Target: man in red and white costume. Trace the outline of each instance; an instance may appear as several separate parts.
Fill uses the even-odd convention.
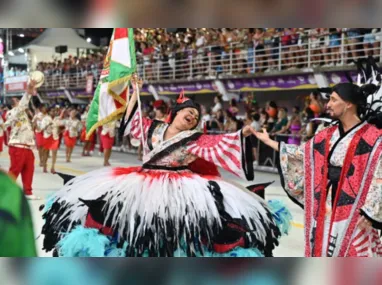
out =
[[[24,193],[28,199],[40,199],[32,194],[32,186],[34,171],[34,162],[35,158],[33,153],[33,149],[35,146],[35,137],[32,126],[27,114],[28,105],[31,98],[36,92],[36,81],[31,81],[28,85],[27,90],[21,100],[14,99],[14,106],[12,110],[8,112],[5,127],[12,127],[8,143],[9,147],[9,152],[11,163],[9,174],[16,179],[21,173]]]

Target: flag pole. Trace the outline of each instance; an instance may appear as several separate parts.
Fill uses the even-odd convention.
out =
[[[144,134],[145,136],[143,129],[143,125],[142,110],[140,96],[140,92],[138,80],[138,76],[137,75],[137,79],[135,83],[136,85],[137,98],[138,106],[139,117],[140,121],[141,137],[143,148],[143,152],[145,156],[146,154],[145,143],[145,139]]]

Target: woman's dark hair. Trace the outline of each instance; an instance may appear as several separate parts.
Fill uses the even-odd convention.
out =
[[[275,108],[277,109],[277,105],[274,101],[270,101],[269,104],[270,107]]]
[[[227,117],[231,119],[236,122],[237,122],[237,121],[236,117],[232,114],[230,110],[227,109],[225,112],[226,112]]]
[[[237,103],[236,99],[232,98],[234,99],[231,99],[230,104],[231,106],[236,107],[237,107]]]
[[[314,118],[315,118],[315,117],[314,113],[310,107],[307,107],[305,110],[306,115],[307,113],[307,119],[310,120]]]
[[[265,116],[266,117],[266,121],[270,120],[269,119],[269,114],[265,111],[263,110],[260,114]]]
[[[258,122],[260,118],[260,114],[259,113],[255,113],[252,117],[253,120],[257,122],[257,120]]]
[[[312,93],[313,97],[317,100],[319,99],[320,93],[318,90],[314,90]]]
[[[218,95],[216,95],[215,98],[217,98],[220,103],[222,102],[222,96]]]
[[[155,108],[155,109],[160,111],[162,114],[167,114],[168,112],[167,106],[166,105],[162,105]]]

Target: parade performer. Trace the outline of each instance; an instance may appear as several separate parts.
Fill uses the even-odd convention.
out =
[[[273,201],[268,204],[254,193],[240,186],[222,179],[216,167],[221,167],[247,180],[253,180],[254,176],[251,145],[248,137],[253,130],[249,127],[235,133],[220,135],[205,135],[195,130],[200,120],[200,106],[182,94],[178,99],[167,122],[155,121],[145,118],[142,123],[137,102],[137,89],[135,89],[127,107],[121,127],[121,133],[144,141],[145,156],[142,167],[128,167],[104,168],[72,179],[45,204],[44,214],[45,224],[42,231],[45,251],[55,250],[56,256],[204,256],[208,257],[241,256],[254,257],[271,256],[281,234],[286,233],[290,222],[290,213],[277,201]]]
[[[378,232],[382,227],[382,125],[377,121],[382,119],[381,113],[377,111],[374,104],[379,104],[382,93],[381,88],[375,96],[376,85],[365,85],[360,87],[352,83],[341,83],[333,87],[327,107],[329,115],[338,123],[323,130],[302,146],[291,145],[271,140],[266,131],[254,133],[259,139],[279,152],[279,172],[284,189],[291,199],[305,210],[305,255],[314,257],[325,256],[347,257],[368,256],[381,256],[382,248]]]
[[[77,118],[77,111],[73,109],[70,113],[70,118],[66,121],[65,126],[64,139],[66,147],[66,162],[71,162],[71,158],[73,150],[76,144],[79,133],[81,129],[81,124],[79,120]]]
[[[47,114],[46,110],[46,106],[41,106],[38,110],[38,111],[34,116],[32,120],[32,123],[35,135],[36,143],[37,150],[38,150],[40,164],[38,165],[43,166],[43,159],[42,155],[43,151],[43,133],[41,127],[41,123],[43,119],[46,115]]]
[[[60,128],[63,124],[63,111],[59,117],[57,113],[59,110],[52,108],[48,111],[48,115],[44,117],[41,123],[41,128],[43,131],[43,136],[44,140],[43,145],[43,163],[44,167],[43,172],[47,174],[47,163],[49,155],[49,151],[53,152],[52,153],[52,160],[51,173],[55,175],[55,166],[57,158],[57,153],[59,146],[59,134]]]
[[[88,140],[86,137],[86,122],[89,109],[89,106],[87,106],[85,111],[83,115],[81,115],[82,130],[81,133],[81,142],[85,143],[84,144],[83,149],[82,156],[90,156],[90,152],[95,150],[94,149],[95,145],[96,135],[95,133],[92,134]]]
[[[10,137],[8,142],[11,165],[10,164],[9,174],[16,179],[21,173],[24,193],[28,199],[40,199],[32,194],[32,186],[34,171],[34,155],[32,150],[35,145],[34,133],[26,111],[30,100],[32,96],[36,91],[36,81],[31,81],[28,85],[26,92],[20,101],[14,97],[14,107],[8,112],[5,127],[11,127]]]
[[[101,134],[101,138],[102,144],[104,151],[104,166],[110,166],[109,160],[111,156],[112,148],[114,144],[115,134],[116,124],[115,120],[111,122],[104,125]]]

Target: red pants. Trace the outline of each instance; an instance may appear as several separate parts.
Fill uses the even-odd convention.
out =
[[[16,180],[20,174],[22,179],[23,187],[25,195],[32,195],[32,184],[34,172],[34,162],[35,158],[32,150],[28,149],[20,148],[9,146],[9,152],[11,163],[11,165],[9,170],[9,174]]]

